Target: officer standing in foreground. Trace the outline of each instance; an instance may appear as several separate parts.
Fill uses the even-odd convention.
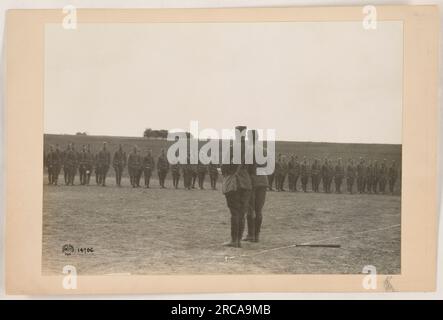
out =
[[[126,165],[127,157],[125,152],[124,152],[121,144],[119,144],[119,146],[118,150],[114,153],[112,162],[114,170],[115,170],[116,182],[116,183],[119,188],[121,186],[121,182],[122,174]]]
[[[335,191],[337,193],[341,193],[341,186],[344,176],[344,165],[343,167],[341,158],[339,158],[335,167],[334,172]]]
[[[258,130],[251,130],[251,134],[253,149],[253,162],[251,166],[249,166],[249,171],[252,187],[247,215],[247,223],[248,231],[247,236],[242,240],[246,241],[259,242],[259,237],[263,218],[262,214],[262,210],[265,203],[266,195],[268,184],[267,175],[257,175],[257,168],[263,167],[262,165],[258,165],[255,156],[255,143],[258,138]],[[259,154],[264,154],[265,150],[261,150]]]
[[[355,168],[354,163],[352,159],[349,159],[347,168],[346,173],[347,186],[347,190],[351,195],[353,192],[353,186],[355,178]]]
[[[394,188],[398,173],[397,174],[397,169],[395,160],[393,160],[388,172],[389,180],[389,189],[391,194],[393,195],[394,193]]]
[[[107,144],[105,141],[102,148],[99,152],[97,156],[97,164],[99,176],[98,177],[98,184],[102,186],[106,186],[106,182],[107,172],[108,172],[111,161],[111,157],[110,153],[107,149]]]
[[[157,162],[157,166],[159,181],[161,188],[166,188],[165,185],[165,179],[167,174],[169,170],[169,163],[165,153],[165,149],[161,149],[161,153],[159,157]]]
[[[144,177],[145,187],[148,188],[150,187],[150,179],[155,166],[155,161],[152,155],[152,150],[148,150],[146,156],[143,157],[142,161]]]
[[[241,159],[240,163],[233,163],[233,150],[237,149],[232,146],[230,147],[229,158],[224,161],[221,167],[223,178],[223,193],[225,196],[231,217],[231,240],[223,244],[227,246],[239,248],[241,247],[241,241],[245,223],[245,214],[248,209],[252,186],[250,176],[248,171],[248,167],[245,163],[245,135],[246,127],[242,126],[238,126],[236,129],[236,137],[233,144],[240,144],[241,155]]]
[[[210,179],[211,186],[212,190],[216,190],[216,188],[219,172],[218,174],[218,169],[217,165],[213,164],[212,161],[211,161],[208,166],[208,168]]]

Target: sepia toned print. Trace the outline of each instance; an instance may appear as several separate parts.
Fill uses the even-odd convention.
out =
[[[433,290],[435,286],[436,228],[435,165],[436,107],[437,15],[434,6],[401,6],[397,7],[377,7],[377,32],[370,33],[362,22],[363,8],[302,8],[175,10],[134,10],[122,11],[79,10],[77,30],[69,34],[60,26],[61,10],[9,11],[7,34],[7,151],[6,284],[8,293],[37,294],[183,292],[394,291]],[[176,163],[168,154],[180,142],[208,151],[204,158],[189,156],[190,163]],[[219,163],[199,163],[217,153],[211,142],[220,143]],[[237,129],[247,135],[223,135],[222,131]],[[264,176],[259,173],[267,163],[275,170]],[[23,161],[32,155],[37,160],[30,164]],[[270,155],[264,165],[259,155]]]
[[[401,271],[401,136],[403,32],[401,22],[379,22],[377,30],[365,30],[360,22],[229,24],[91,25],[79,26],[75,33],[68,33],[59,25],[47,25],[46,32],[45,110],[42,273],[59,275],[66,264],[74,265],[80,275],[121,274],[360,274],[365,266],[375,266],[379,273],[398,275]],[[241,153],[236,164],[235,154],[227,155],[237,144]],[[266,157],[254,154],[261,148],[266,151]],[[240,130],[227,136],[226,131],[235,128]],[[78,56],[76,48],[86,48]],[[261,175],[258,171],[263,168],[269,169]]]

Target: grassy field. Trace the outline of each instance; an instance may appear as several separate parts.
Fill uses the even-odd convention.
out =
[[[111,168],[107,187],[92,186],[48,186],[46,176],[44,181],[43,208],[43,253],[42,274],[60,274],[64,265],[70,264],[76,266],[78,273],[95,275],[120,273],[143,274],[192,274],[249,273],[303,274],[307,273],[350,274],[360,273],[365,265],[375,265],[379,274],[400,274],[400,224],[401,218],[400,181],[397,182],[396,195],[302,193],[268,192],[264,212],[262,243],[245,243],[242,249],[227,248],[220,245],[229,238],[229,214],[219,182],[218,190],[173,190],[171,180],[167,181],[168,189],[158,189],[158,181],[153,180],[151,189],[130,189],[126,170],[122,188],[116,188]],[[387,145],[335,144],[298,142],[276,142],[276,152],[310,157],[357,158],[361,156],[371,159],[395,159],[401,165],[401,145]],[[168,145],[168,141],[137,138],[45,135],[45,149],[50,144],[74,142],[79,150],[82,144],[90,143],[96,152],[103,141],[107,141],[112,152],[120,142],[128,152],[134,143],[142,149],[152,149],[155,154]],[[308,243],[339,244],[340,248],[293,247],[292,244]],[[68,257],[61,251],[64,244],[71,244],[77,251]],[[93,252],[85,253],[77,252],[81,248],[93,248]]]
[[[229,238],[229,213],[221,191],[172,189],[159,189],[157,181],[153,181],[153,189],[135,189],[128,187],[129,183],[125,178],[124,187],[74,186],[44,186],[43,239],[43,274],[54,274],[61,273],[63,266],[69,264],[76,266],[78,274],[107,274],[120,273],[143,274],[162,274],[275,273],[279,274],[332,273],[361,273],[363,266],[370,264],[376,266],[378,274],[395,274],[400,272],[400,197],[384,195],[361,195],[310,193],[268,192],[264,212],[264,218],[261,243],[245,243],[242,249],[227,248],[220,245]],[[76,248],[93,248],[93,253],[76,253],[66,257],[62,251],[63,244],[71,244]],[[293,245],[307,242],[340,244],[342,248],[289,247]],[[110,184],[115,183],[111,177]]]

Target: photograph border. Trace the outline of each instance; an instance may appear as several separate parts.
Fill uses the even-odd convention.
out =
[[[401,275],[377,275],[377,288],[368,290],[363,287],[363,280],[369,275],[316,275],[141,275],[78,276],[76,290],[65,290],[62,285],[64,276],[43,276],[41,271],[42,259],[43,132],[44,78],[44,32],[46,23],[62,23],[65,15],[62,9],[34,10],[9,10],[6,15],[6,95],[5,99],[6,193],[6,254],[5,269],[7,294],[112,294],[169,293],[286,292],[374,292],[397,291],[436,291],[437,219],[438,49],[439,19],[437,6],[376,6],[378,21],[396,20],[403,21],[404,39],[402,161],[401,230]],[[137,23],[212,22],[353,21],[364,21],[363,6],[349,7],[234,8],[230,9],[77,9],[77,23]]]

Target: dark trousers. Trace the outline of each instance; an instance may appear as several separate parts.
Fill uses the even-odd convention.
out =
[[[150,184],[150,180],[152,173],[152,169],[148,168],[145,168],[143,171],[144,175],[144,179],[145,187],[148,188],[149,188]]]
[[[335,190],[337,193],[341,193],[341,187],[342,181],[342,177],[335,177],[334,182],[335,180]]]
[[[239,190],[229,192],[225,194],[227,205],[230,211],[231,217],[231,242],[235,244],[239,247],[241,246],[240,243],[244,229],[245,225],[245,214],[248,209],[251,190],[241,189],[237,189]]]
[[[302,186],[302,190],[305,192],[307,192],[307,188],[308,180],[309,180],[308,176],[302,176],[301,179]]]
[[[278,173],[276,179],[276,189],[279,191],[284,191],[284,184],[286,175],[284,174]]]
[[[180,174],[178,173],[173,173],[172,176],[174,189],[175,188],[177,189],[179,184],[180,176]]]
[[[379,183],[379,179],[378,178],[374,178],[372,184],[372,189],[373,193],[377,193],[377,188]]]
[[[204,182],[206,174],[205,172],[199,172],[198,175],[198,184],[200,189],[204,189]]]
[[[106,179],[109,168],[109,166],[104,164],[100,164],[98,167],[98,184],[104,186],[105,186],[106,183]]]
[[[272,188],[274,181],[275,177],[275,173],[274,173],[270,175],[269,174],[268,179],[269,189],[272,190],[273,190],[273,186]]]
[[[192,172],[191,175],[192,184],[192,188],[195,188],[195,184],[197,179],[198,174],[196,172]]]
[[[86,166],[84,164],[80,164],[82,165],[79,165],[79,173],[80,183],[81,185],[85,185],[86,183]]]
[[[386,185],[386,178],[380,178],[379,183],[379,189],[381,193],[385,193]]]
[[[391,178],[389,180],[389,187],[390,193],[394,194],[392,193],[394,193],[394,188],[396,180],[397,179]]]
[[[354,178],[348,177],[347,180],[347,191],[352,194],[353,192],[353,190]]]
[[[257,242],[259,240],[259,236],[263,219],[262,210],[265,203],[267,187],[256,187],[252,190],[249,201],[249,205],[247,215],[247,221],[248,233],[246,239],[247,240],[253,241]]]
[[[216,190],[216,187],[218,178],[218,174],[210,174],[211,189],[212,188],[214,190]]]
[[[116,179],[116,182],[117,186],[121,186],[121,181],[123,170],[123,165],[115,165],[114,167]]]
[[[63,168],[64,181],[66,185],[68,184],[69,176],[69,167],[65,165]]]
[[[73,165],[74,166],[69,166],[67,167],[68,173],[67,181],[67,185],[74,185],[75,177],[77,171],[77,167]]]
[[[167,173],[167,171],[165,170],[158,170],[159,183],[162,188],[165,188],[165,181]]]
[[[184,188],[187,189],[191,189],[192,185],[192,173],[187,170],[185,170],[183,176],[183,180]]]

